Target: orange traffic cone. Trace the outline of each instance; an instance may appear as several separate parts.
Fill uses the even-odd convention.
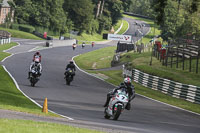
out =
[[[48,113],[48,107],[47,103],[47,99],[46,97],[43,105],[43,107],[42,112],[47,113]]]

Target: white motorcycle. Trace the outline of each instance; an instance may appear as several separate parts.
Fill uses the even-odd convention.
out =
[[[104,115],[105,118],[108,119],[111,117],[114,119],[112,120],[117,120],[125,108],[129,100],[128,95],[128,93],[124,90],[126,89],[120,89],[122,90],[117,90],[117,91],[114,96],[110,99],[108,107],[105,108]]]

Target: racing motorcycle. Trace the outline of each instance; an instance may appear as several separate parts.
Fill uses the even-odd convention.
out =
[[[32,87],[36,86],[35,85],[39,80],[39,78],[37,68],[35,68],[31,70],[30,77],[30,82]]]
[[[114,120],[118,120],[119,117],[121,113],[122,113],[126,106],[129,100],[128,95],[128,93],[124,90],[126,89],[120,89],[122,90],[117,90],[117,91],[112,97],[109,102],[108,106],[105,108],[104,115],[105,118],[108,119],[111,117]]]
[[[73,80],[73,76],[75,75],[74,71],[73,71],[70,69],[68,69],[65,73],[65,77],[66,83],[67,85],[71,85],[70,84]]]

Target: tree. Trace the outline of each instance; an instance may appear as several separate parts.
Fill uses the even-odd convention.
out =
[[[123,10],[126,12],[130,10],[130,5],[132,4],[132,0],[121,0],[122,2]]]
[[[64,6],[63,7],[65,11],[69,13],[69,18],[74,22],[74,26],[75,30],[79,31],[79,34],[83,33],[84,31],[88,31],[90,28],[92,22],[94,18],[93,12],[94,10],[94,6],[91,1],[92,0],[65,0]]]
[[[112,25],[115,25],[118,21],[118,20],[122,18],[122,14],[123,10],[122,1],[118,0],[107,0],[105,4],[105,6],[110,13],[108,14],[111,15],[107,17],[111,17],[112,21]]]
[[[157,13],[156,18],[157,25],[158,23],[159,25],[163,23],[164,17],[164,10],[167,5],[168,0],[153,0],[152,7],[153,7],[155,12]]]

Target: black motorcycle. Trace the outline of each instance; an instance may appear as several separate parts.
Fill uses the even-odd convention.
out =
[[[39,81],[39,75],[37,71],[36,70],[32,69],[30,75],[30,82],[32,87],[34,87],[37,82]]]
[[[69,70],[66,70],[65,75],[66,84],[69,85],[70,85],[70,84],[73,80],[74,75],[75,75],[74,71],[70,70],[72,69],[67,69]]]

